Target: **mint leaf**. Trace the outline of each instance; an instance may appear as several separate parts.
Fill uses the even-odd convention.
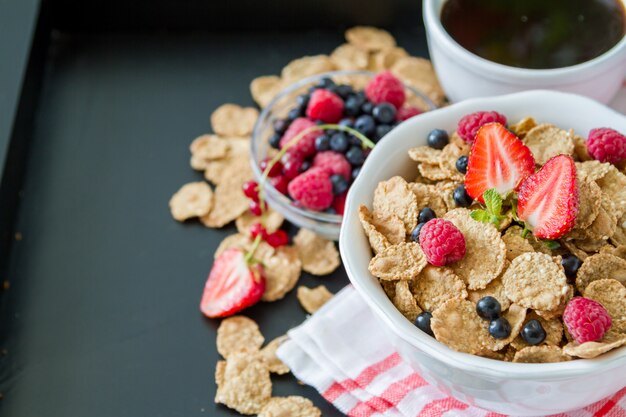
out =
[[[557,241],[551,240],[542,240],[542,241],[546,246],[548,249],[553,250],[560,248],[561,244]]]
[[[488,212],[496,216],[500,216],[502,208],[502,198],[495,188],[486,190],[483,194],[483,198]]]
[[[474,220],[486,223],[491,223],[492,215],[486,211],[481,209],[476,209],[478,210],[473,210],[470,214],[470,215]]]

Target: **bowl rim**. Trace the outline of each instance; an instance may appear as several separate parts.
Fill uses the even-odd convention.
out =
[[[482,73],[486,72],[501,77],[515,77],[536,82],[538,77],[551,81],[560,80],[566,84],[569,80],[561,80],[566,76],[576,76],[580,77],[582,72],[595,69],[623,52],[622,60],[626,60],[626,33],[622,39],[602,54],[590,60],[574,65],[559,68],[539,69],[522,68],[510,66],[494,62],[481,57],[467,50],[451,37],[449,33],[444,29],[439,16],[440,6],[447,0],[423,0],[423,14],[427,33],[430,32],[445,44],[445,48],[456,57],[469,63],[471,68]],[[626,0],[617,0],[621,2],[626,10]],[[588,77],[596,75],[592,70]]]
[[[274,97],[261,111],[253,128],[250,144],[250,162],[253,173],[257,181],[262,177],[262,172],[256,161],[256,157],[260,151],[258,140],[262,133],[263,123],[269,116],[275,105],[282,99],[295,91],[300,89],[307,85],[326,77],[349,76],[353,76],[364,75],[373,77],[378,73],[373,71],[363,70],[338,70],[336,71],[329,71],[313,75],[299,80],[290,84],[277,93]],[[343,215],[318,212],[306,209],[300,208],[292,204],[291,200],[277,190],[270,182],[265,183],[265,191],[273,201],[284,207],[295,215],[301,216],[311,220],[340,225],[342,221]],[[421,98],[430,107],[426,112],[434,110],[438,108],[432,100],[422,92],[403,82],[404,87],[413,94]]]
[[[593,359],[581,359],[557,363],[530,364],[506,362],[455,351],[419,330],[398,311],[387,297],[375,297],[371,295],[366,282],[370,277],[362,277],[355,272],[353,264],[363,258],[362,254],[356,250],[349,236],[363,232],[358,221],[352,219],[342,223],[339,244],[344,267],[352,284],[375,313],[394,334],[415,348],[423,351],[433,358],[461,370],[502,378],[517,379],[551,380],[604,371],[626,364],[626,345]],[[427,123],[429,119],[441,117],[440,115],[456,111],[474,111],[475,107],[496,108],[506,102],[521,102],[527,100],[563,100],[592,107],[607,114],[608,116],[621,118],[626,124],[626,116],[619,113],[591,99],[575,94],[544,90],[531,90],[501,96],[470,99],[420,115],[398,126],[386,139],[386,146],[374,150],[366,162],[362,171],[355,181],[346,201],[346,214],[356,216],[356,207],[363,202],[354,200],[359,189],[367,186],[369,167],[376,163],[377,155],[385,152],[385,147],[392,148],[394,136],[401,136],[404,131],[410,132],[416,125]],[[371,258],[371,254],[367,253],[366,259]]]

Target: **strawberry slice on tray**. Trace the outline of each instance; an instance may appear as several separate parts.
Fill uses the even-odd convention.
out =
[[[486,190],[494,188],[504,199],[511,192],[518,189],[521,182],[535,171],[535,162],[530,150],[521,140],[499,123],[489,123],[482,126],[477,133],[469,156],[465,184],[466,190],[471,197],[483,203],[483,194]]]
[[[569,155],[559,155],[548,160],[538,172],[530,176],[521,184],[518,195],[517,216],[525,222],[527,228],[532,230],[536,237],[546,239],[555,239],[561,237],[573,228],[579,208],[579,199],[574,160]]]
[[[242,249],[232,248],[225,251],[216,258],[206,283],[200,306],[202,313],[211,318],[228,316],[244,309],[258,302],[265,291],[265,281],[263,267],[259,264],[250,264],[246,258],[246,254]]]

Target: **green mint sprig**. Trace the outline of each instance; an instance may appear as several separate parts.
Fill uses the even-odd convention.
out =
[[[483,194],[483,198],[485,203],[485,209],[476,209],[471,212],[471,217],[475,220],[486,223],[490,223],[498,227],[502,221],[506,216],[502,215],[502,210],[503,200],[499,193],[494,188],[486,190]]]

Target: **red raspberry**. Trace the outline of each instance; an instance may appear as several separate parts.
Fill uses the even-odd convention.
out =
[[[275,248],[289,244],[289,238],[287,233],[283,230],[279,229],[273,233],[269,234],[265,239],[268,244]]]
[[[344,214],[346,198],[347,196],[347,192],[345,192],[341,194],[337,196],[336,196],[332,204],[332,206],[335,211],[338,215],[342,215]]]
[[[325,151],[317,154],[313,160],[313,167],[323,168],[329,175],[339,174],[343,176],[346,180],[350,180],[352,167],[351,165],[343,155],[337,152],[331,151]]]
[[[412,106],[404,106],[397,111],[396,118],[399,121],[404,121],[410,118],[418,115],[424,112],[420,109],[416,107]]]
[[[494,111],[486,112],[488,111],[480,111],[478,112],[472,113],[465,116],[458,122],[457,132],[464,141],[468,143],[472,143],[480,127],[491,122],[496,122],[505,125],[507,121],[505,116]]]
[[[274,177],[268,179],[271,184],[273,185],[276,190],[283,194],[287,194],[288,179],[284,176],[280,175],[282,176],[278,176]]]
[[[299,175],[290,182],[288,186],[289,195],[295,200],[299,201],[304,207],[312,210],[319,211],[323,210],[331,206],[333,200],[332,185],[328,173],[324,170],[320,168],[312,168],[307,171]]]
[[[606,332],[610,329],[612,322],[610,315],[604,307],[597,301],[582,297],[574,297],[568,303],[563,314],[563,320],[569,332],[576,342],[580,344],[591,341],[597,341],[603,338]]]
[[[435,266],[443,266],[460,260],[464,257],[466,250],[465,238],[460,230],[450,221],[439,218],[435,218],[425,223],[420,232],[419,237],[419,243],[429,263]]]
[[[273,164],[268,173],[268,177],[274,177],[280,174],[282,170],[282,164],[279,160],[277,162]],[[270,161],[271,163],[271,158],[268,157],[261,161],[259,165],[260,170],[263,172],[268,168]]]
[[[322,133],[319,131],[313,131],[306,134],[295,144],[289,148],[288,152],[295,156],[299,156],[299,159],[303,159],[314,154],[315,152],[315,139]],[[297,118],[292,122],[280,141],[280,146],[281,148],[285,146],[297,135],[304,130],[315,126],[315,123],[309,119],[301,117],[302,118]]]
[[[366,86],[365,91],[367,98],[372,102],[376,104],[384,102],[390,103],[400,110],[405,101],[404,84],[389,71],[383,71],[376,75]]]
[[[316,89],[311,95],[306,111],[306,115],[311,119],[316,120],[320,120],[327,123],[336,123],[341,119],[344,107],[344,102],[338,95],[330,91],[323,89]]]
[[[609,128],[597,128],[590,131],[587,142],[587,147],[589,155],[594,159],[603,162],[608,162],[616,165],[626,158],[626,136],[625,136],[614,130]]]

